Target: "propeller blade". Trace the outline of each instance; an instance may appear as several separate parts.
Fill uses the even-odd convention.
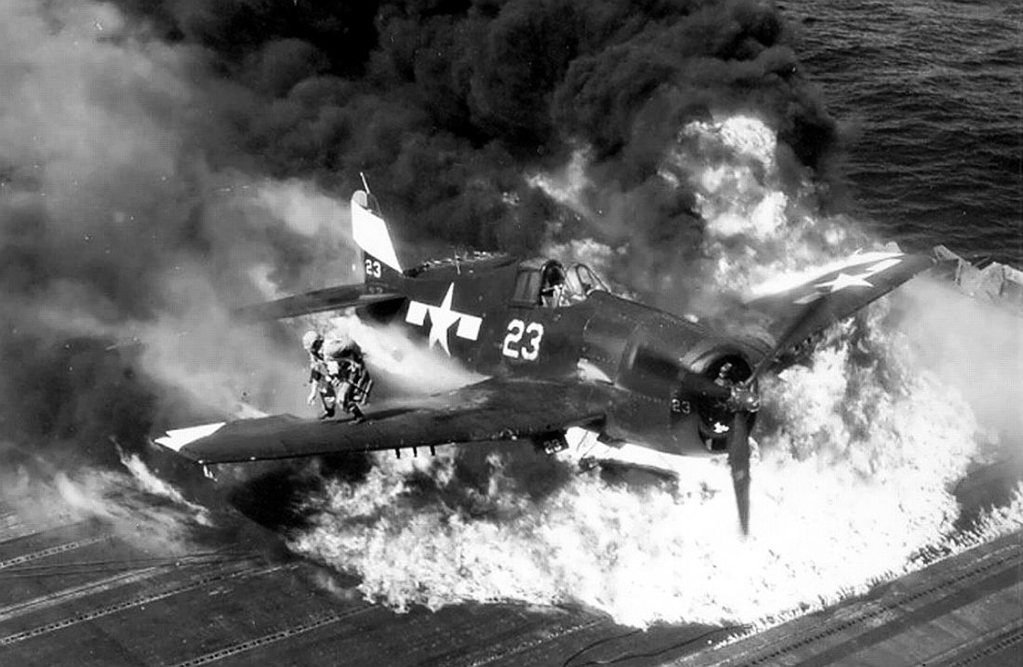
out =
[[[729,437],[728,448],[728,460],[731,472],[741,528],[744,535],[748,535],[749,531],[750,509],[750,445],[748,424],[749,414],[744,412],[736,412]]]

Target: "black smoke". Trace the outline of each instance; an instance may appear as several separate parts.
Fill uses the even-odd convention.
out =
[[[539,247],[547,203],[523,178],[523,172],[560,166],[571,150],[583,145],[594,148],[601,168],[596,190],[643,191],[661,227],[692,227],[666,224],[664,216],[685,217],[691,209],[687,194],[651,184],[664,149],[684,122],[716,112],[752,110],[774,127],[801,167],[824,171],[835,146],[834,125],[798,67],[789,29],[771,2],[692,0],[594,3],[581,0],[337,3],[232,0],[215,4],[177,1],[158,3],[128,0],[120,3],[129,14],[150,24],[153,32],[171,43],[202,48],[210,74],[232,83],[210,99],[232,130],[231,154],[217,156],[233,164],[239,159],[277,177],[305,176],[344,193],[359,182],[359,171],[369,173],[379,198],[414,240],[435,239],[489,249],[500,245],[522,253]],[[657,238],[656,223],[642,222],[639,233]]]
[[[686,187],[670,187],[656,174],[661,154],[684,123],[718,113],[753,111],[777,131],[793,177],[828,173],[836,144],[835,127],[797,63],[791,30],[773,3],[748,0],[510,0],[327,3],[311,0],[120,0],[107,4],[14,0],[0,30],[0,81],[5,91],[0,112],[0,269],[3,327],[0,342],[0,439],[75,448],[113,436],[131,448],[196,405],[168,389],[168,375],[148,371],[146,346],[200,329],[215,351],[229,339],[225,308],[261,297],[251,269],[261,265],[280,289],[299,290],[330,277],[317,273],[338,247],[334,232],[295,229],[250,204],[267,182],[286,189],[297,182],[344,201],[365,174],[402,235],[425,249],[441,243],[525,253],[537,251],[554,221],[566,236],[584,231],[612,243],[631,237],[651,272],[683,255],[697,253],[701,222]],[[609,226],[568,213],[528,181],[527,175],[560,168],[581,147],[592,151],[590,207],[599,213],[625,200],[628,224]],[[233,363],[238,376],[269,358],[287,358],[287,341],[270,338]],[[267,372],[252,393],[259,393],[284,376]]]

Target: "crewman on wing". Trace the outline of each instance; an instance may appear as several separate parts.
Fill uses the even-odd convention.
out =
[[[356,421],[361,422],[365,418],[360,408],[368,399],[373,383],[365,363],[364,355],[359,345],[346,335],[325,340],[323,347],[324,356],[328,362],[328,368],[336,370],[334,376],[340,381],[335,386],[337,399],[343,410],[353,415]]]
[[[304,349],[309,353],[310,375],[308,381],[311,385],[310,392],[307,398],[307,403],[312,406],[319,396],[323,409],[320,419],[332,418],[336,411],[336,393],[330,372],[322,351],[324,340],[322,335],[314,331],[308,331],[303,335],[302,342]]]
[[[310,358],[310,376],[309,381],[312,385],[307,401],[311,405],[320,397],[324,411],[320,419],[334,418],[338,406],[355,417],[355,421],[362,421],[364,416],[359,406],[367,401],[373,384],[364,362],[363,352],[356,342],[347,337],[324,339],[321,333],[308,330],[301,340]]]

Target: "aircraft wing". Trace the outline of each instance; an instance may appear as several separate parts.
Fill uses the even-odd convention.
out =
[[[811,274],[793,278],[786,278],[766,284],[754,291],[753,298],[746,301],[746,306],[766,316],[768,331],[779,341],[783,338],[797,344],[836,321],[848,316],[897,287],[919,273],[934,266],[935,260],[928,256],[903,254],[899,252],[870,252],[855,255],[841,262],[822,268]]]
[[[604,417],[604,388],[588,384],[522,379],[491,379],[453,391],[400,405],[365,410],[366,418],[364,422],[307,419],[286,415],[206,425],[170,431],[155,442],[199,463],[212,464],[299,457],[346,452],[362,452],[438,445],[456,442],[478,442],[539,436],[598,421]]]
[[[327,288],[287,297],[269,302],[256,304],[239,308],[234,311],[236,316],[247,321],[258,321],[285,318],[351,307],[359,307],[382,302],[404,299],[400,293],[372,291],[378,288],[360,284],[353,284]]]

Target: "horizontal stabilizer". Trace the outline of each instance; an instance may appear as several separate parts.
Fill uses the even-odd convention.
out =
[[[377,303],[405,299],[402,294],[391,292],[379,293],[364,284],[356,284],[332,287],[283,298],[278,300],[238,308],[234,312],[235,316],[246,321],[261,321],[284,318],[354,307],[359,307]]]

